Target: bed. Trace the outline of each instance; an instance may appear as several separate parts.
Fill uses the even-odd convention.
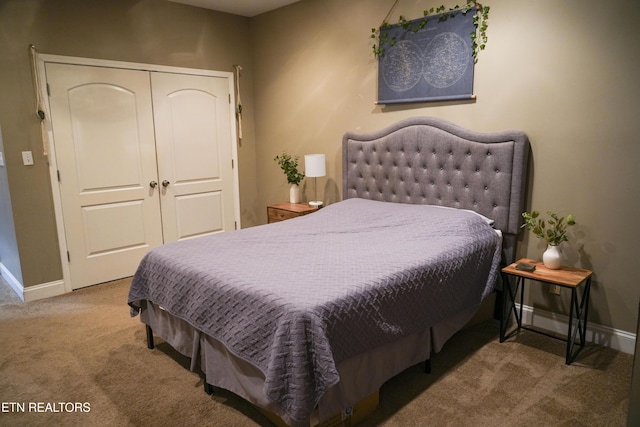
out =
[[[133,279],[128,300],[132,316],[138,315],[147,327],[149,346],[156,334],[191,360],[192,368],[203,370],[207,384],[227,389],[291,425],[309,425],[311,418],[322,421],[376,392],[385,381],[409,367],[426,360],[467,323],[496,287],[500,263],[511,263],[521,218],[529,143],[524,132],[477,133],[436,118],[420,117],[407,119],[376,132],[361,134],[348,131],[343,138],[343,199],[312,214],[282,222],[173,243],[151,250],[141,262]]]

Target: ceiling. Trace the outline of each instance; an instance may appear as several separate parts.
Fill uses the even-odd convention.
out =
[[[168,0],[175,2],[203,8],[234,14],[247,17],[252,17],[268,11],[273,10],[296,2],[300,0]]]

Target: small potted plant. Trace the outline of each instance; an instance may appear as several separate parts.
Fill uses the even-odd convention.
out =
[[[293,157],[285,152],[281,155],[277,155],[274,159],[284,172],[288,183],[291,185],[290,190],[290,203],[300,203],[300,195],[299,184],[305,176],[305,174],[299,171],[298,168],[299,157],[297,156]]]
[[[540,215],[538,211],[533,211],[530,213],[525,211],[522,215],[525,221],[522,227],[531,230],[536,237],[546,240],[547,245],[547,249],[543,254],[543,262],[546,267],[550,269],[559,269],[561,266],[561,253],[559,247],[560,243],[568,241],[567,232],[567,227],[575,225],[575,220],[571,214],[566,217],[560,217],[554,212],[548,211],[547,214],[550,218],[545,220]]]

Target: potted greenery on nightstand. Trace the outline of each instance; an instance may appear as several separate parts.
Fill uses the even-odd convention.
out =
[[[293,157],[285,152],[281,155],[277,155],[274,159],[284,172],[288,183],[291,185],[290,190],[290,203],[300,203],[300,191],[298,186],[305,176],[305,174],[299,171],[298,168],[299,157],[297,156]]]
[[[541,218],[538,211],[532,211],[531,213],[525,212],[522,215],[525,221],[522,227],[531,230],[536,237],[545,240],[548,246],[546,251],[543,254],[543,262],[546,267],[550,269],[559,269],[561,265],[561,254],[559,246],[562,242],[568,241],[567,232],[567,227],[575,225],[575,221],[572,215],[568,215],[565,221],[565,217],[560,217],[553,212],[549,211],[546,214],[551,218],[546,220]]]

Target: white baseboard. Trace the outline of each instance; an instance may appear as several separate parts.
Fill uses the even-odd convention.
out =
[[[13,274],[0,262],[0,275],[9,285],[24,302],[24,290],[23,286]]]
[[[634,354],[635,348],[636,335],[632,333],[597,324],[587,321],[586,341],[608,347],[618,351],[630,354]],[[554,313],[524,305],[523,307],[523,323],[531,325],[535,327],[566,336],[568,329],[569,317],[564,315]],[[515,307],[520,307],[517,303]]]
[[[60,280],[31,286],[25,288],[21,282],[0,262],[0,273],[3,278],[15,292],[22,301],[27,302],[51,297],[61,295],[67,292],[64,286],[64,281]]]
[[[40,284],[24,288],[24,296],[23,300],[26,302],[38,300],[55,296],[61,295],[67,293],[64,286],[64,281],[60,280],[56,281]]]

